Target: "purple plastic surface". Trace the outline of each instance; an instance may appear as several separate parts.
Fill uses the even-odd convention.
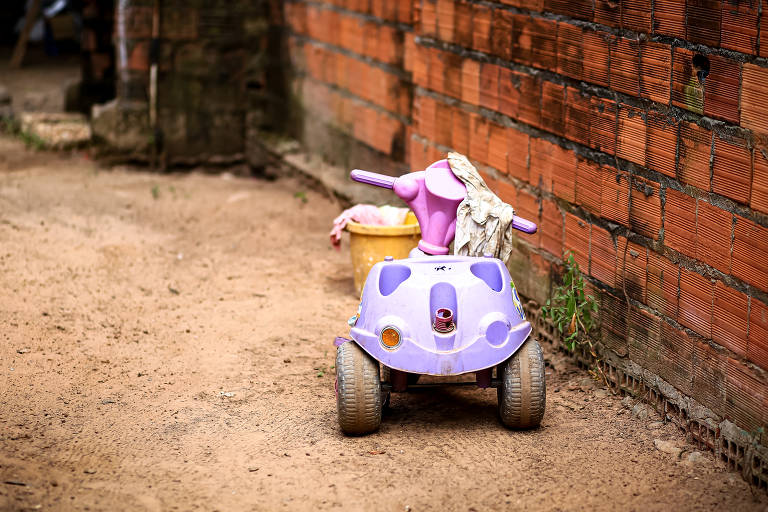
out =
[[[380,187],[392,189],[397,178],[371,172],[356,169],[350,172],[351,179],[358,182]]]
[[[414,373],[436,375],[456,375],[490,368],[508,359],[522,344],[531,332],[531,327],[516,306],[510,276],[504,264],[499,259],[452,256],[431,256],[377,263],[370,271],[364,288],[360,316],[349,336],[374,358],[393,369]],[[438,333],[432,328],[435,315],[439,308],[452,309],[455,329],[448,333]],[[389,326],[395,327],[401,334],[401,343],[394,349],[386,347],[379,341],[380,331]],[[484,267],[472,268],[480,262]]]

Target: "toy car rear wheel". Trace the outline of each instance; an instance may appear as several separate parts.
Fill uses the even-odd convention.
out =
[[[499,414],[502,422],[505,426],[515,429],[528,429],[538,427],[544,415],[546,394],[545,381],[545,368],[541,346],[535,339],[528,339],[514,355],[498,367],[500,385],[497,389]]]
[[[337,350],[336,366],[337,378],[337,408],[339,425],[344,433],[348,435],[364,435],[374,431],[380,426],[382,411],[382,399],[379,364],[365,352],[355,342],[347,342],[339,346]]]

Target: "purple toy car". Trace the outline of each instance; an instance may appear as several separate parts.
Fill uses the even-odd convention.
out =
[[[351,339],[337,338],[336,378],[338,419],[343,432],[350,435],[362,435],[376,430],[380,424],[382,407],[391,392],[402,392],[417,384],[420,375],[451,376],[474,373],[478,387],[497,387],[499,413],[503,424],[511,428],[532,428],[539,425],[545,410],[545,377],[542,351],[537,341],[530,338],[531,326],[525,319],[522,306],[507,268],[501,260],[489,257],[448,256],[448,248],[455,235],[456,209],[466,195],[466,187],[454,175],[445,159],[426,169],[397,178],[356,170],[351,173],[352,180],[391,189],[411,207],[421,225],[422,239],[406,260],[393,260],[390,256],[372,268],[366,280],[358,313],[350,319]],[[533,234],[537,229],[534,223],[515,216],[512,227]]]

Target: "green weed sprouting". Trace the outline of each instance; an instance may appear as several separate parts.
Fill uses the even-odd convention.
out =
[[[565,272],[563,276],[563,284],[555,288],[552,298],[547,300],[546,306],[542,308],[544,314],[551,319],[569,351],[573,352],[578,344],[587,344],[595,357],[591,339],[591,334],[597,326],[595,316],[598,311],[597,301],[590,295],[586,295],[584,289],[584,280],[578,264],[575,260],[573,253],[569,251],[564,254],[564,262]]]

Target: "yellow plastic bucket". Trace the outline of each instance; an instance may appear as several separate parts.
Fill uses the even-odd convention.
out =
[[[350,247],[351,259],[354,272],[354,285],[358,295],[362,293],[363,286],[370,270],[375,263],[383,261],[386,256],[391,256],[397,259],[406,258],[411,250],[418,245],[420,237],[420,229],[415,216],[409,211],[403,225],[387,226],[381,226],[362,224],[351,221],[346,224],[346,229],[350,234]]]

